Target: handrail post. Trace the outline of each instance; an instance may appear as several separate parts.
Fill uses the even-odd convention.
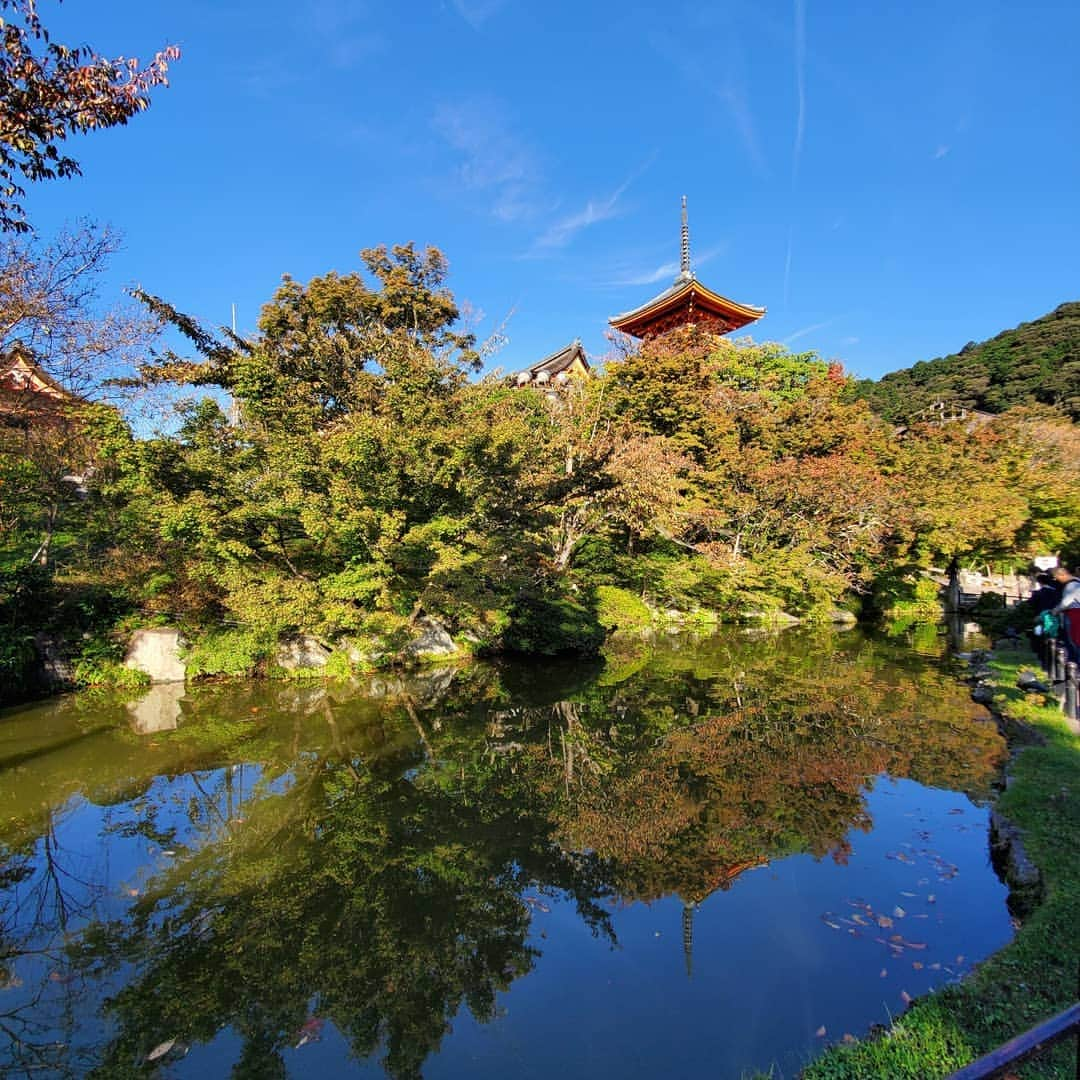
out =
[[[1066,651],[1064,643],[1059,640],[1054,643],[1053,665],[1051,676],[1053,682],[1058,683],[1063,681],[1065,677],[1066,655]]]
[[[1064,712],[1066,719],[1074,721],[1080,719],[1080,704],[1078,704],[1078,664],[1069,661],[1066,665],[1066,671],[1064,705]]]

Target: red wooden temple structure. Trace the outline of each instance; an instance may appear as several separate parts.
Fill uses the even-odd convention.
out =
[[[673,284],[668,289],[639,307],[609,319],[612,328],[642,339],[653,338],[679,327],[694,326],[713,334],[722,335],[740,329],[761,318],[766,309],[735,302],[711,290],[699,282],[691,269],[686,200],[684,195],[682,202],[681,269]]]

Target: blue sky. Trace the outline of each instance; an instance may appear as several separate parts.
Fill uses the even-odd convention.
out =
[[[284,271],[300,279],[358,266],[358,250],[378,242],[436,244],[450,259],[450,285],[482,338],[504,322],[508,343],[494,362],[513,371],[579,336],[594,357],[604,355],[607,317],[636,306],[669,284],[678,266],[679,197],[688,195],[695,269],[702,282],[733,299],[769,308],[752,335],[838,359],[867,377],[956,349],[1080,295],[1080,3],[967,1],[854,4],[851,0],[766,0],[688,4],[487,0],[388,2],[245,0],[39,0],[57,41],[86,41],[105,54],[147,57],[169,42],[184,52],[150,110],[124,127],[74,141],[84,177],[33,187],[28,206],[42,234],[79,215],[110,223],[125,234],[125,247],[112,266],[114,288],[136,282],[211,324],[226,323],[236,302],[240,329],[250,329]]]

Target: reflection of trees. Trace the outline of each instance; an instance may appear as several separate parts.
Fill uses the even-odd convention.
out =
[[[495,787],[500,765],[437,766],[409,779],[417,760],[365,766],[356,759],[300,761],[289,792],[253,804],[227,851],[213,844],[161,879],[137,905],[131,923],[103,928],[88,940],[83,956],[136,963],[142,973],[113,1000],[122,1035],[109,1046],[102,1068],[105,1075],[163,1039],[210,1040],[224,1023],[232,1026],[245,1042],[237,1075],[274,1075],[282,1070],[281,1051],[295,1040],[312,1004],[343,1033],[358,1056],[384,1049],[386,1069],[395,1076],[416,1076],[463,1003],[481,1021],[494,1016],[496,994],[532,967],[536,952],[526,942],[531,912],[519,895],[535,881],[574,894],[583,917],[602,929],[606,917],[593,899],[606,891],[597,860],[565,852],[551,840],[551,825],[507,774],[503,791]]]
[[[855,637],[848,646],[828,638],[794,638],[795,647],[781,655],[752,642],[725,639],[710,643],[723,655],[703,658],[700,651],[654,654],[647,671],[608,691],[586,693],[570,712],[563,705],[550,711],[560,753],[553,755],[551,730],[531,744],[533,757],[547,757],[560,770],[567,797],[555,811],[568,846],[591,850],[613,863],[615,887],[626,897],[650,899],[675,892],[692,905],[718,889],[726,889],[743,870],[789,853],[804,852],[846,860],[849,831],[871,827],[864,805],[863,790],[880,773],[985,795],[1003,749],[993,724],[972,722],[973,709],[964,689],[925,664],[901,668]],[[526,712],[521,719],[535,734],[543,723]]]
[[[72,930],[101,915],[99,905],[106,887],[95,878],[96,869],[91,860],[65,848],[58,836],[56,810],[45,808],[45,828],[37,843],[24,843],[15,849],[0,845],[0,990],[6,991],[0,1011],[0,1073],[6,1076],[75,1075],[75,1065],[67,1048],[78,1023],[76,1015],[80,993],[65,947]],[[56,1038],[58,1031],[65,1033],[63,1041]]]
[[[535,965],[526,890],[564,891],[597,932],[611,934],[600,901],[616,893],[633,900],[678,894],[685,902],[688,963],[694,906],[713,891],[729,887],[744,869],[794,851],[845,858],[847,833],[869,826],[863,802],[864,786],[881,772],[982,793],[1002,747],[992,725],[973,723],[967,696],[922,661],[902,669],[856,636],[844,642],[797,637],[783,653],[747,641],[658,646],[640,663],[587,680],[565,668],[531,669],[527,688],[481,667],[430,694],[403,680],[381,680],[378,700],[324,687],[207,690],[185,698],[181,726],[146,743],[126,728],[92,752],[107,763],[94,788],[105,802],[128,800],[112,832],[177,850],[176,862],[153,878],[126,918],[94,923],[67,951],[80,977],[128,978],[107,1006],[116,1037],[93,1055],[101,1075],[124,1075],[164,1040],[209,1041],[229,1025],[244,1042],[234,1076],[282,1075],[283,1055],[312,1015],[332,1020],[358,1056],[379,1054],[393,1076],[416,1076],[463,1006],[483,1021],[495,1015],[497,994]],[[33,791],[71,792],[70,753],[62,777],[39,771]],[[27,873],[50,874],[43,842],[23,846]],[[6,897],[20,887],[18,860],[5,860]],[[64,927],[55,921],[41,932],[59,949]],[[110,756],[120,747],[127,756],[121,770]],[[25,910],[11,925],[29,924]]]

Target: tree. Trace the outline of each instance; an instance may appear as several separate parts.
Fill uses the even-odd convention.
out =
[[[102,311],[100,283],[110,257],[120,246],[119,237],[112,229],[84,221],[63,231],[49,243],[26,237],[9,237],[0,244],[0,356],[6,356],[17,344],[71,395],[82,397],[101,394],[107,376],[119,375],[142,355],[157,326],[153,319],[123,304]]]
[[[112,231],[84,223],[47,244],[28,237],[9,238],[0,245],[0,358],[9,357],[16,348],[63,392],[46,400],[34,392],[4,393],[0,432],[0,549],[16,554],[16,562],[49,562],[54,535],[68,511],[88,509],[84,479],[94,471],[102,425],[110,429],[121,422],[113,409],[88,400],[102,394],[107,377],[119,373],[139,355],[155,332],[154,323],[143,314],[120,306],[103,313],[99,304],[100,278],[119,241]]]
[[[179,48],[169,45],[143,68],[135,58],[108,59],[95,53],[89,46],[69,46],[53,42],[38,13],[36,0],[0,0],[2,48],[0,52],[0,232],[26,232],[30,230],[21,201],[25,193],[20,180],[36,181],[80,175],[79,163],[58,148],[69,135],[123,124],[150,105],[149,92],[156,86],[167,84],[168,63],[179,58]]]

